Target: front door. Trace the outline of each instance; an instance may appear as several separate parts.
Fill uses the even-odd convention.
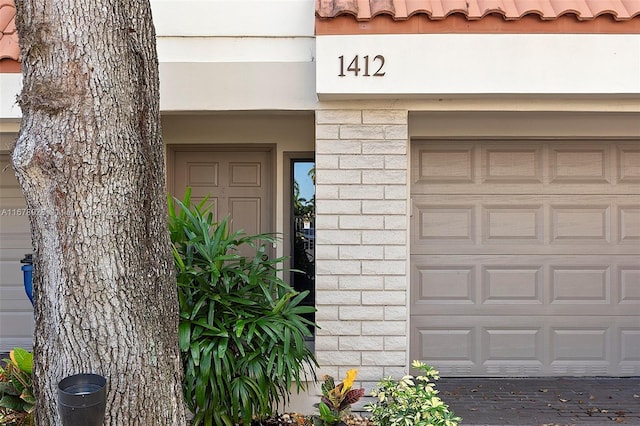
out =
[[[169,192],[181,200],[187,187],[192,187],[192,201],[197,202],[208,196],[213,206],[213,211],[217,222],[229,214],[233,230],[240,230],[249,235],[274,231],[271,198],[271,151],[267,148],[259,148],[238,149],[211,147],[202,148],[170,147],[168,156]]]

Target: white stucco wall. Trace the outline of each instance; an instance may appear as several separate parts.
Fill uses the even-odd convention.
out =
[[[0,73],[0,119],[9,119],[21,117],[21,112],[19,107],[16,102],[16,98],[22,87],[22,76],[18,73]],[[5,131],[5,129],[0,128],[0,131]]]
[[[619,34],[395,34],[391,35],[346,35],[318,36],[316,40],[317,62],[317,92],[321,99],[372,97],[410,97],[446,94],[454,95],[521,94],[551,95],[628,94],[640,95],[640,35]]]
[[[156,29],[160,71],[161,111],[258,110],[312,110],[317,101],[315,90],[314,0],[152,0],[151,5]],[[14,101],[21,88],[21,74],[0,74],[0,119],[15,119],[21,116],[20,110]]]
[[[267,109],[290,110],[296,109],[311,110],[316,102],[315,77],[314,0],[235,1],[231,0],[199,0],[195,1],[153,0],[152,4],[158,37],[158,51],[160,63],[161,93],[161,111],[262,110]]]
[[[316,110],[327,100],[388,99],[409,104],[415,100],[468,98],[470,102],[462,107],[474,109],[478,97],[521,98],[506,109],[537,108],[528,101],[522,102],[523,96],[562,99],[561,109],[572,102],[572,97],[614,96],[621,101],[606,108],[640,110],[640,35],[550,34],[450,34],[314,36],[314,0],[151,0],[160,62],[161,94],[161,110],[165,112],[246,110]],[[0,119],[13,119],[21,117],[14,98],[20,89],[20,74],[0,74]],[[381,63],[375,55],[384,55],[383,77],[364,76],[364,57],[369,56],[369,73],[373,74]],[[360,76],[347,70],[354,56],[359,55]],[[434,108],[449,108],[452,103],[440,101]],[[344,77],[340,77],[339,56],[343,56]],[[547,107],[537,103],[542,111]]]
[[[311,37],[314,33],[314,0],[155,0],[151,0],[154,21],[158,35],[164,37],[220,36],[255,37]]]

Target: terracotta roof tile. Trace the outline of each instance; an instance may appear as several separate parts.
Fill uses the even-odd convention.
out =
[[[7,59],[18,60],[20,55],[18,40],[18,36],[15,24],[15,8],[13,0],[0,0],[0,60]]]
[[[640,0],[316,0],[316,17],[323,19],[331,19],[345,14],[352,15],[359,21],[367,21],[379,15],[387,15],[396,20],[405,20],[415,15],[425,14],[429,20],[441,20],[455,14],[461,14],[468,20],[479,20],[489,15],[499,15],[506,20],[518,20],[528,15],[536,15],[543,20],[554,20],[564,15],[572,15],[579,20],[592,20],[603,15],[608,15],[617,21],[629,20],[640,15]]]

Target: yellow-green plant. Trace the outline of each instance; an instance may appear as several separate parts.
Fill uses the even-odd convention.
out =
[[[413,361],[412,367],[416,369],[421,370],[422,374],[417,376],[407,375],[398,380],[394,380],[390,377],[380,381],[372,392],[372,396],[377,397],[377,402],[365,405],[365,409],[372,413],[371,420],[378,426],[458,426],[461,421],[437,395],[439,393],[435,388],[435,381],[439,379],[439,372],[432,367],[420,361]]]
[[[33,354],[21,348],[16,348],[10,352],[10,359],[4,359],[5,366],[0,368],[0,424],[4,425],[29,426],[34,425],[34,413],[35,399],[33,395],[33,384],[32,380],[33,360]]]
[[[353,385],[357,376],[357,369],[352,369],[347,371],[346,377],[343,382],[336,385],[333,377],[326,375],[323,376],[323,382],[321,386],[322,394],[321,401],[318,406],[321,420],[326,425],[332,425],[337,424],[350,413],[351,405],[361,399],[365,392],[364,388],[353,389]]]

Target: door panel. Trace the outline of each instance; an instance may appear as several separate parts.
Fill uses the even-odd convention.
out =
[[[270,198],[270,152],[265,150],[257,151],[195,150],[177,150],[173,152],[172,170],[174,195],[181,199],[186,188],[191,186],[193,201],[199,201],[208,196],[212,204],[216,220],[220,220],[226,216],[230,215],[232,230],[243,230],[247,235],[273,231]]]

